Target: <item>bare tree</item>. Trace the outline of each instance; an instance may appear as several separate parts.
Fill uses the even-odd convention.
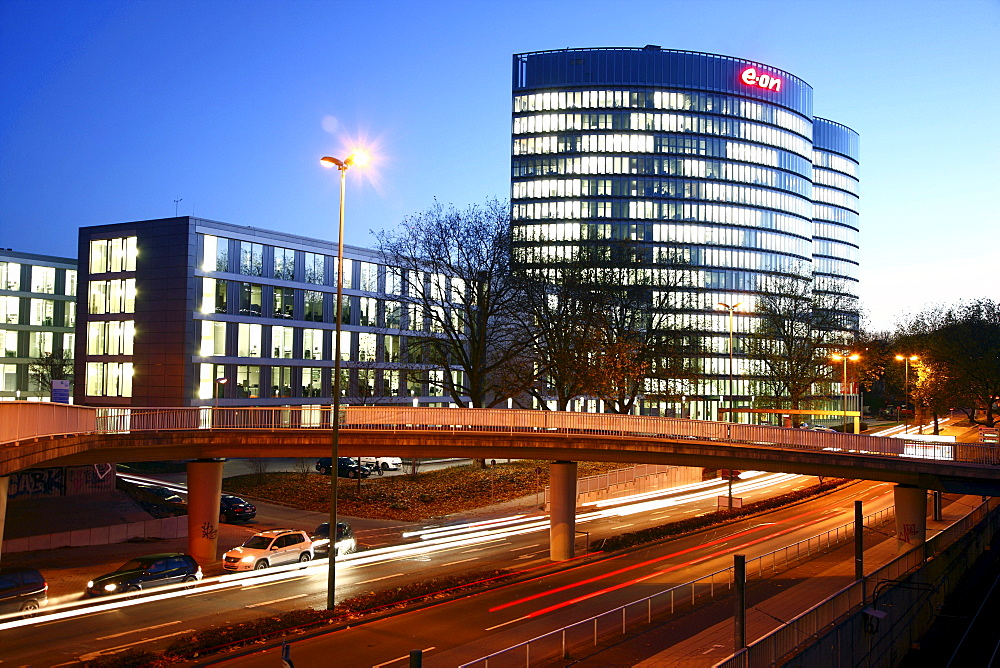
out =
[[[72,380],[74,360],[70,351],[60,351],[62,352],[47,353],[29,363],[28,373],[30,381],[37,386],[44,395],[50,393],[53,380]]]
[[[758,362],[758,382],[763,394],[770,397],[776,408],[800,409],[818,396],[815,385],[833,380],[829,357],[831,352],[842,349],[853,340],[857,321],[856,299],[840,291],[819,292],[813,290],[810,276],[775,276],[765,288],[766,292],[757,297],[754,312],[757,322],[757,330],[747,341],[748,356]]]
[[[379,250],[385,265],[400,269],[398,278],[403,289],[409,335],[409,361],[426,365],[428,382],[438,386],[458,405],[473,407],[493,407],[528,386],[532,378],[513,378],[506,371],[510,364],[523,358],[527,343],[514,316],[519,303],[518,281],[510,271],[510,230],[509,205],[492,198],[481,206],[474,205],[462,210],[436,203],[425,212],[406,218],[397,232],[377,234]]]

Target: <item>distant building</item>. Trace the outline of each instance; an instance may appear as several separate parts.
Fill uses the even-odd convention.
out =
[[[0,249],[0,400],[16,400],[49,401],[50,391],[31,378],[31,363],[46,357],[59,359],[65,354],[72,359],[74,347],[76,310],[77,269],[75,259],[18,252],[8,249]]]
[[[336,243],[288,234],[189,217],[183,217],[80,228],[79,241],[81,303],[76,363],[77,402],[95,406],[304,405],[329,403],[332,399],[336,300]],[[346,403],[449,405],[436,386],[428,384],[429,366],[408,362],[407,342],[426,333],[422,313],[406,306],[395,271],[380,264],[376,252],[345,245],[344,304],[342,330],[342,389]]]
[[[848,127],[813,116],[812,87],[794,75],[761,63],[719,55],[662,49],[652,45],[641,48],[568,49],[517,54],[513,57],[512,158],[511,201],[515,260],[529,268],[552,270],[581,251],[627,243],[648,262],[650,285],[662,285],[672,320],[699,336],[706,355],[697,361],[702,377],[682,390],[687,397],[642,408],[647,411],[714,419],[728,388],[729,314],[714,309],[718,303],[750,305],[781,277],[803,282],[811,291],[839,293],[856,299],[859,267],[858,135]],[[754,393],[754,361],[742,352],[741,338],[756,327],[753,313],[735,313],[735,391],[739,404],[750,404]],[[856,329],[857,322],[845,316],[844,329]]]

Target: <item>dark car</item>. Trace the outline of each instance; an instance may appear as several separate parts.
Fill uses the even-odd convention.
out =
[[[21,612],[23,616],[31,616],[40,608],[48,604],[47,593],[48,585],[41,573],[35,569],[10,567],[11,568],[0,568],[0,614]]]
[[[185,499],[178,495],[174,490],[161,486],[143,486],[142,490],[156,497],[167,504],[179,507],[186,507],[187,503]]]
[[[371,475],[371,471],[368,467],[363,465],[359,467],[356,461],[347,457],[338,457],[338,477],[347,478],[367,478]],[[329,475],[331,471],[331,466],[332,458],[328,457],[318,459],[315,466],[317,471],[324,475]]]
[[[256,515],[256,507],[252,504],[239,497],[231,495],[222,495],[220,503],[220,523],[228,522],[232,523],[252,520]]]
[[[335,556],[350,554],[357,551],[357,543],[350,524],[343,522],[337,522],[337,538]],[[329,556],[329,522],[325,522],[316,527],[311,536],[313,550],[315,558],[325,558]]]
[[[87,583],[85,596],[99,596],[122,593],[133,593],[152,587],[178,583],[194,583],[202,578],[202,570],[191,555],[176,553],[161,553],[135,558],[125,563],[115,571],[98,577]]]

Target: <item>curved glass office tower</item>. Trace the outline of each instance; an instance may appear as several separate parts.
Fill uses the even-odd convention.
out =
[[[672,321],[701,337],[700,379],[684,391],[689,401],[659,408],[665,412],[715,419],[721,395],[734,393],[744,405],[753,398],[754,361],[742,350],[741,336],[756,327],[754,313],[732,313],[736,359],[734,390],[728,391],[730,313],[717,310],[717,304],[748,304],[780,282],[797,281],[810,290],[856,296],[858,257],[858,136],[847,127],[812,116],[812,87],[788,72],[746,59],[649,47],[573,49],[519,54],[513,58],[512,229],[516,261],[527,267],[550,269],[590,248],[626,242],[667,271],[651,269],[652,280],[665,281]]]

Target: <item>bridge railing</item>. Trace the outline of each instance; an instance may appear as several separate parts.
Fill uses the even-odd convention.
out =
[[[6,401],[0,403],[0,444],[16,442],[33,438],[92,432],[96,430],[97,409],[50,402]]]
[[[399,406],[341,406],[340,424],[343,429],[423,430],[517,432],[546,432],[644,438],[663,438],[714,441],[784,449],[801,449],[1000,465],[1000,446],[984,444],[928,444],[924,442],[864,435],[660,417],[512,409],[419,408]],[[82,432],[117,433],[144,431],[211,429],[265,430],[288,429],[329,429],[332,423],[332,406],[265,407],[93,408],[30,402],[0,402],[0,442],[10,442],[38,436]]]
[[[733,587],[734,571],[730,567],[668,589],[509,647],[473,661],[463,664],[460,668],[500,666],[517,666],[548,665],[555,660],[568,658],[573,649],[596,646],[603,640],[628,633],[632,629],[650,624],[654,617],[661,618],[674,614],[678,609],[696,605],[700,599],[714,599],[717,595],[726,595]],[[854,522],[849,522],[817,535],[746,561],[746,580],[761,579],[786,568],[797,562],[852,540],[854,535]],[[863,525],[870,528],[884,524],[894,516],[894,507],[864,516]]]

